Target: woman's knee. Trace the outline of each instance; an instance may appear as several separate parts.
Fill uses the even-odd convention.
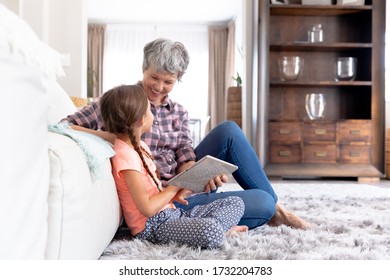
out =
[[[245,205],[245,210],[243,218],[256,218],[268,220],[272,218],[275,213],[276,209],[275,207],[276,203],[275,199],[268,193],[262,190],[256,189],[249,190],[245,190],[238,193],[233,194],[240,197],[243,201]]]
[[[276,203],[273,197],[268,193],[264,191],[260,190],[254,190],[251,194],[250,201],[250,205],[253,206],[258,209],[258,212],[262,213],[264,217],[268,217],[270,218],[275,214],[276,208]],[[247,208],[247,203],[245,205]]]
[[[218,124],[213,130],[219,134],[225,135],[230,136],[228,135],[233,135],[238,134],[236,133],[242,134],[242,130],[241,129],[234,121],[231,121],[227,120],[229,121],[224,121]]]

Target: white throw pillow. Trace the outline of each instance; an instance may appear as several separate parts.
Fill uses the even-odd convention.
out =
[[[58,52],[45,43],[41,41],[26,21],[20,18],[14,13],[0,3],[0,48],[9,53],[9,55],[21,60],[22,63],[27,64],[36,65],[41,72],[46,76],[54,79],[65,74],[62,66],[63,56]]]
[[[48,89],[49,103],[47,121],[48,124],[58,123],[60,120],[77,111],[76,107],[70,98],[65,91],[59,84],[57,81],[51,80],[48,85]]]

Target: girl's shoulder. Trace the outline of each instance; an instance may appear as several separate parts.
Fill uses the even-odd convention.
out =
[[[149,153],[151,154],[151,152],[147,144],[142,140],[140,142],[141,147]]]
[[[129,145],[125,142],[119,139],[116,139],[113,148],[115,152],[115,154],[111,159],[113,164],[115,168],[119,171],[123,169],[131,169],[140,171],[141,169],[142,163],[140,158],[138,154],[134,149],[133,147]]]
[[[133,147],[128,144],[122,140],[116,138],[113,147],[114,151],[118,154],[119,153],[130,153],[136,152]]]
[[[132,154],[134,153],[138,155],[138,153],[137,153],[132,145],[130,145],[124,141],[119,139],[116,139],[113,147],[114,151],[118,153],[127,153]],[[141,147],[145,150],[150,153],[150,149],[149,148],[145,142],[141,140],[140,143]]]

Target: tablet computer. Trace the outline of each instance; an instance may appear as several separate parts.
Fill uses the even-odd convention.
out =
[[[209,181],[217,176],[224,174],[228,175],[232,173],[239,168],[238,166],[208,155],[199,160],[194,165],[178,174],[167,182],[166,184],[188,189],[194,192],[194,193],[203,192],[205,187]]]

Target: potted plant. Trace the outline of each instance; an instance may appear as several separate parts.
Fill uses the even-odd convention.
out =
[[[232,80],[236,81],[237,87],[241,87],[242,83],[242,80],[238,72],[237,71],[237,76],[232,78],[234,79]]]

